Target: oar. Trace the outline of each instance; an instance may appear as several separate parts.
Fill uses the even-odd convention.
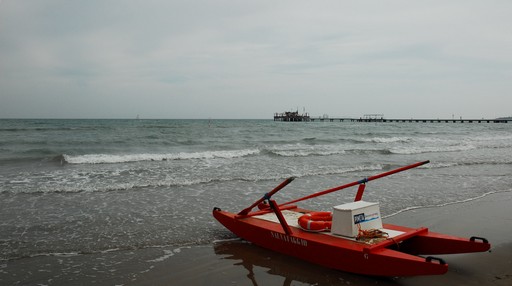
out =
[[[294,177],[289,177],[291,178],[288,178],[279,185],[272,190],[271,192],[267,193],[261,198],[254,203],[252,205],[238,213],[238,215],[247,215],[252,209],[253,208],[265,200],[269,199],[270,197],[283,188],[295,179]]]
[[[279,206],[282,206],[298,202],[316,197],[323,195],[343,189],[368,182],[377,179],[397,173],[423,165],[428,163],[431,161],[425,161],[416,163],[379,174],[357,181],[347,184],[326,190],[309,195],[301,198],[284,203]]]

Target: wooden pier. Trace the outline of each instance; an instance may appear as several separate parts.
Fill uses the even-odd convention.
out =
[[[328,116],[311,117],[308,113],[300,114],[297,112],[286,112],[282,113],[274,113],[274,121],[295,122],[312,122],[316,121],[325,122],[367,122],[390,123],[396,122],[397,123],[507,123],[512,121],[512,117],[499,118],[493,119],[453,119],[413,119],[415,118],[407,119],[390,119],[386,118],[381,114],[367,114],[360,118],[338,117],[326,117]]]
[[[511,121],[511,119],[388,119],[384,118],[380,119],[355,118],[320,118],[322,117],[316,118],[312,117],[309,121],[318,121],[325,122],[323,121],[334,122],[380,122],[385,123],[389,122],[412,123],[507,123]]]

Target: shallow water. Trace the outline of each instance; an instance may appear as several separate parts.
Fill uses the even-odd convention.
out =
[[[166,246],[179,247],[208,244],[215,240],[234,237],[213,220],[211,213],[213,206],[237,212],[292,175],[297,179],[274,197],[279,203],[423,160],[430,160],[431,164],[368,183],[364,200],[380,202],[382,215],[388,216],[406,209],[466,201],[489,193],[510,191],[512,184],[512,124],[396,123],[348,123],[332,122],[289,123],[266,120],[0,120],[0,260],[8,260],[52,254],[84,254]],[[352,188],[305,202],[300,206],[327,211],[333,206],[353,200],[356,189]]]

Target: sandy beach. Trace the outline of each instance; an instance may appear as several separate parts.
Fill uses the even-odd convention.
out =
[[[14,260],[0,263],[0,280],[2,285],[200,285],[510,285],[512,281],[512,222],[512,192],[506,192],[489,195],[472,201],[439,207],[424,208],[404,212],[385,219],[386,222],[411,226],[424,226],[433,231],[468,237],[474,235],[487,238],[492,244],[491,252],[470,254],[440,256],[450,265],[448,273],[440,276],[379,278],[356,275],[325,268],[263,249],[238,239],[219,241],[209,245],[153,248],[134,250],[113,251],[104,253],[72,255],[53,255]]]
[[[449,270],[447,274],[440,276],[417,277],[397,279],[396,282],[402,285],[512,285],[512,226],[512,192],[505,193],[494,194],[473,201],[441,207],[429,208],[406,212],[388,219],[389,222],[411,226],[418,225],[428,226],[430,230],[464,237],[479,236],[487,238],[492,243],[491,252],[487,253],[481,253],[439,256],[446,260],[449,265]]]
[[[386,219],[385,222],[413,226],[425,226],[433,231],[462,236],[480,236],[488,238],[492,244],[491,252],[481,253],[439,256],[446,260],[449,265],[449,271],[446,275],[402,278],[376,278],[350,274],[328,269],[271,252],[248,243],[237,241],[216,243],[213,247],[213,254],[210,248],[183,250],[180,255],[164,263],[162,272],[154,275],[148,274],[145,281],[140,282],[145,285],[159,284],[190,285],[512,285],[512,213],[512,192],[491,195],[472,201],[440,207],[426,208],[408,211]]]

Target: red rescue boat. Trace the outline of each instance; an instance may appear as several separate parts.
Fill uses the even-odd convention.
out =
[[[420,166],[430,161],[423,161],[348,184],[320,192],[279,205],[270,197],[294,180],[290,177],[249,207],[236,214],[215,207],[212,214],[221,224],[241,238],[265,248],[331,268],[359,274],[379,276],[408,276],[445,274],[449,265],[442,259],[430,255],[478,252],[488,251],[491,247],[487,239],[479,237],[463,238],[432,232],[426,227],[412,228],[382,223],[378,203],[361,201],[365,186],[369,181]],[[354,202],[334,207],[332,213],[315,212],[297,207],[295,203],[356,185],[360,186]],[[251,210],[257,206],[261,209],[255,211]]]

